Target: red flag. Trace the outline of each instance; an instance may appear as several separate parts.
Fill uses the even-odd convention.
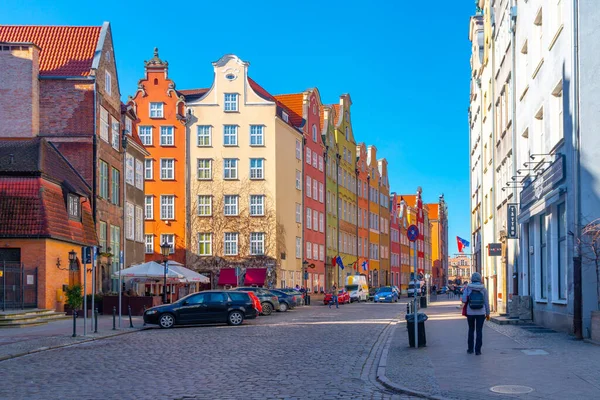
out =
[[[332,265],[334,268],[337,264],[336,263],[336,257],[333,257],[332,260]]]
[[[459,253],[462,253],[463,251],[463,244],[460,238],[457,235],[456,240],[457,238],[457,244]]]

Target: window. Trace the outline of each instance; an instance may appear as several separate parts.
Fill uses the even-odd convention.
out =
[[[306,150],[306,160],[305,160],[308,165],[310,165],[312,160],[312,154],[311,149],[307,147]]]
[[[110,225],[110,236],[111,252],[114,256],[113,255],[112,271],[110,272],[114,273],[118,271],[120,258],[119,259],[120,251],[120,237],[121,239],[120,231],[120,227]],[[113,279],[113,291],[118,290],[118,283],[116,286],[116,280]]]
[[[317,129],[316,125],[313,124],[312,127],[312,136],[313,142],[317,143]]]
[[[238,160],[236,159],[224,159],[224,179],[237,179],[238,175],[237,172],[237,166]]]
[[[161,180],[173,180],[174,178],[174,164],[175,160],[173,159],[161,159],[160,161],[161,175]]]
[[[321,213],[319,215],[319,230],[322,234],[324,231],[324,215],[325,214]]]
[[[132,134],[132,120],[129,118],[125,118],[125,130],[127,134],[131,136]]]
[[[238,255],[238,233],[226,232],[224,235],[224,254],[227,256],[234,256]]]
[[[318,200],[318,182],[317,180],[313,180],[313,190],[312,195],[313,193],[313,198],[314,200]]]
[[[251,255],[263,255],[264,253],[265,244],[264,239],[264,233],[260,232],[253,232],[250,236],[250,251]]]
[[[251,195],[250,198],[250,215],[253,216],[263,216],[264,214],[264,195]]]
[[[318,167],[318,156],[316,152],[313,152],[312,157],[312,164],[315,169],[319,168]]]
[[[147,146],[151,146],[152,144],[152,126],[139,126],[138,129],[138,134],[141,141],[143,145]]]
[[[99,242],[100,252],[107,252],[107,226],[106,222],[100,220],[99,225]]]
[[[145,173],[144,171],[145,179],[148,180],[152,180],[153,178],[153,160],[151,159],[145,159],[144,164],[145,162],[145,168],[144,166]]]
[[[310,176],[306,176],[306,196],[310,198],[311,196],[312,185],[312,181]]]
[[[546,299],[546,281],[545,277],[546,269],[547,256],[546,251],[547,251],[546,242],[547,229],[546,222],[546,218],[545,214],[541,214],[539,218],[540,230],[540,257],[539,262],[540,262],[538,282],[539,284],[539,299]]]
[[[211,126],[203,125],[199,126],[197,126],[197,146],[200,147],[210,147],[211,145]]]
[[[212,178],[212,167],[211,169],[212,164],[212,160],[208,159],[198,159],[197,162],[198,171],[197,172],[197,178],[200,180],[211,180]]]
[[[133,156],[129,154],[126,154],[126,183],[131,184],[129,185],[134,185],[134,172],[135,160]]]
[[[307,229],[312,229],[312,210],[309,208],[307,208],[306,211],[306,225]]]
[[[150,105],[150,118],[163,118],[163,103],[157,102],[151,102]]]
[[[319,201],[320,203],[324,203],[324,187],[323,183],[319,183]]]
[[[296,221],[297,223],[301,223],[302,221],[302,208],[301,204],[297,203],[296,204]]]
[[[567,294],[567,287],[566,283],[567,277],[567,266],[568,264],[567,253],[566,220],[565,203],[560,203],[557,208],[557,220],[558,242],[557,277],[557,284],[558,298],[565,301]]]
[[[238,145],[237,134],[238,126],[236,125],[224,125],[223,136],[223,145],[226,146],[236,146]]]
[[[161,245],[165,243],[166,243],[170,245],[170,254],[174,254],[175,252],[175,235],[173,234],[162,234],[161,237]]]
[[[282,118],[285,122],[289,122],[289,118],[288,114],[284,111],[282,111]]]
[[[113,148],[117,150],[119,150],[120,146],[120,125],[117,119],[113,118],[112,119],[112,132],[111,143]]]
[[[154,219],[153,212],[153,197],[152,195],[148,195],[146,196],[145,197],[145,219],[148,220],[152,220]]]
[[[109,141],[109,132],[110,128],[109,119],[109,115],[107,110],[101,107],[100,110],[100,138],[107,142]]]
[[[264,135],[263,128],[265,128],[261,125],[250,125],[250,145],[253,146],[263,146],[264,144]]]
[[[135,209],[134,205],[128,202],[126,202],[126,232],[125,230],[126,235],[126,239],[130,240],[134,240],[135,230]]]
[[[144,189],[144,185],[143,172],[144,168],[143,164],[141,160],[136,159],[135,162],[135,185],[138,189],[142,190]]]
[[[301,171],[297,170],[296,171],[296,188],[297,190],[301,190],[302,189],[301,182]]]
[[[296,258],[298,258],[298,259],[302,257],[301,254],[302,239],[300,237],[296,237],[296,245],[295,250]]]
[[[112,79],[111,74],[107,71],[105,71],[105,87],[104,87],[106,94],[111,95],[112,89]]]
[[[160,129],[160,145],[163,146],[174,146],[174,127],[172,126],[161,126]]]
[[[73,194],[69,194],[68,197],[67,202],[68,200],[68,206],[69,218],[76,220],[81,220],[81,205],[80,200],[78,196]]]
[[[319,245],[319,260],[321,261],[325,261],[325,250],[324,245]]]
[[[264,179],[264,159],[257,158],[254,158],[250,159],[250,179]]]
[[[317,231],[319,227],[318,222],[319,224],[318,216],[319,218],[319,213],[315,210],[313,210],[313,221],[312,225],[314,230]]]
[[[174,195],[160,195],[161,204],[161,208],[160,212],[161,216],[161,220],[174,220]]]
[[[224,96],[224,111],[229,112],[233,112],[238,111],[238,95],[235,93],[225,93]]]
[[[229,216],[237,216],[238,214],[238,196],[236,195],[225,195],[224,198],[224,215]]]
[[[154,251],[153,235],[149,234],[143,236],[145,236],[145,253],[148,254],[152,254]]]
[[[119,205],[120,201],[120,171],[114,168],[112,168],[112,187],[111,200],[112,204]]]
[[[208,195],[198,195],[198,216],[211,216],[212,214],[212,196]]]
[[[306,259],[311,259],[312,257],[312,243],[308,242],[306,244]]]
[[[345,129],[345,136],[346,140],[349,140],[349,130],[347,126]]]
[[[212,255],[212,234],[210,233],[198,233],[198,254],[201,256],[208,256]]]
[[[299,161],[300,160],[302,159],[301,142],[298,140],[296,140],[296,157]]]
[[[323,167],[324,161],[322,156],[319,156],[319,164],[318,162],[319,167],[319,171],[322,172],[323,172],[324,165]]]

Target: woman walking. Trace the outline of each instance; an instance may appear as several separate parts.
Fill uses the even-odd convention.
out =
[[[462,301],[466,306],[466,313],[468,324],[468,346],[467,353],[471,354],[475,351],[475,355],[481,355],[483,325],[485,320],[489,320],[490,312],[489,301],[486,288],[481,281],[481,274],[476,272],[471,275],[471,282],[464,291],[462,297]],[[473,339],[476,332],[476,340]]]

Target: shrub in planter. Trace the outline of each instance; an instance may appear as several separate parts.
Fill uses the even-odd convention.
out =
[[[72,285],[67,288],[65,293],[67,298],[65,306],[65,311],[71,316],[73,310],[80,311],[83,302],[82,289],[80,285]]]

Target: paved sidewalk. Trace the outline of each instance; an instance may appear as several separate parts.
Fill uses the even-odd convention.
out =
[[[53,321],[45,325],[16,328],[6,328],[0,329],[0,361],[33,353],[98,339],[119,335],[144,329],[142,317],[132,317],[134,328],[130,328],[128,316],[123,316],[121,320],[121,328],[119,328],[119,320],[117,315],[116,322],[116,330],[112,330],[112,315],[100,315],[98,319],[98,333],[93,333],[90,317],[87,321],[87,335],[83,337],[83,317],[77,318],[77,336],[72,338],[73,328],[72,319]]]
[[[395,385],[434,396],[452,399],[512,399],[517,398],[540,399],[585,399],[600,398],[600,346],[576,340],[565,334],[545,329],[507,325],[500,326],[487,321],[484,327],[482,355],[478,356],[466,354],[467,322],[461,314],[460,302],[456,300],[446,300],[430,304],[429,308],[421,310],[430,317],[426,323],[427,347],[416,350],[408,347],[408,336],[405,322],[398,324],[392,335],[386,361],[385,377]],[[497,394],[489,389],[501,385],[521,385],[532,389],[531,393],[515,395]]]

